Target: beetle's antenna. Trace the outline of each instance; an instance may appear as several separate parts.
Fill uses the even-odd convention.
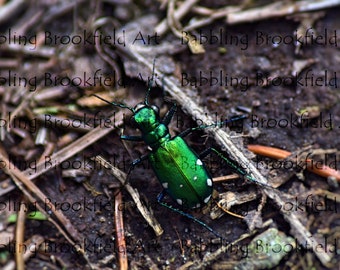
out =
[[[124,108],[128,109],[133,113],[135,113],[134,109],[130,107],[125,104],[121,103],[110,102],[95,94],[92,95],[103,101],[111,105],[121,107],[119,108]]]
[[[145,105],[149,105],[149,104],[148,100],[151,89],[151,88],[153,85],[154,80],[155,68],[155,64],[156,58],[154,58],[153,65],[152,74],[151,78],[148,82],[148,87],[145,97],[144,103]]]

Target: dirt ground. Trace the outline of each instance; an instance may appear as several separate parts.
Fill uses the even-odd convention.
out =
[[[340,101],[340,68],[339,40],[340,31],[339,6],[305,13],[226,25],[226,17],[216,19],[190,32],[201,42],[205,53],[195,54],[170,31],[159,37],[151,36],[141,52],[151,65],[154,60],[164,76],[176,78],[179,86],[189,90],[190,97],[207,115],[219,122],[235,117],[242,118],[223,127],[240,150],[270,182],[266,187],[244,177],[214,183],[214,198],[205,209],[183,209],[205,223],[220,235],[221,239],[190,219],[158,204],[157,195],[162,191],[162,187],[147,160],[136,166],[129,176],[128,184],[138,191],[142,202],[148,206],[165,232],[158,237],[140,213],[129,193],[108,171],[90,158],[100,155],[113,165],[127,174],[131,162],[150,151],[144,142],[121,141],[120,135],[141,135],[129,119],[132,112],[103,103],[91,94],[96,94],[112,101],[133,107],[144,99],[148,86],[147,78],[152,76],[149,70],[133,57],[128,45],[122,46],[117,39],[109,45],[88,43],[75,45],[67,41],[67,37],[92,31],[106,20],[105,30],[122,38],[121,31],[126,29],[127,44],[131,29],[152,32],[151,27],[166,18],[166,8],[161,9],[159,2],[135,3],[127,1],[79,1],[76,10],[72,2],[46,1],[27,3],[25,8],[18,8],[11,18],[0,20],[0,43],[1,142],[0,205],[2,238],[0,268],[7,267],[19,256],[15,247],[19,217],[12,223],[8,222],[8,216],[17,212],[20,202],[25,203],[25,210],[36,213],[38,203],[72,237],[71,229],[75,229],[83,247],[87,255],[80,254],[55,225],[48,221],[28,217],[21,226],[26,244],[38,235],[43,238],[43,244],[30,251],[25,263],[27,269],[92,269],[124,269],[118,255],[127,255],[128,269],[183,269],[191,267],[206,269],[339,269],[339,242],[340,230],[339,179],[317,175],[289,159],[279,162],[271,158],[252,154],[246,150],[249,145],[270,146],[305,156],[336,170],[340,164]],[[172,99],[178,104],[178,109],[169,126],[170,134],[175,137],[182,131],[202,124],[162,83],[161,79],[153,83],[148,103],[159,105],[161,117],[170,109]],[[74,150],[72,155],[57,166],[49,166],[54,162],[53,155],[75,142],[102,124],[94,119],[108,119],[116,112],[115,122],[122,120],[119,110],[125,113],[123,125],[104,136],[92,136],[57,156],[61,158]],[[206,128],[193,132],[184,138],[197,154],[212,146],[227,154]],[[237,217],[227,213],[216,219],[209,218],[219,198],[229,192],[245,202],[231,207],[229,211],[243,217]],[[211,154],[202,160],[214,178],[235,173],[218,155]],[[205,18],[203,7],[210,9],[220,9],[226,6],[225,1],[204,1],[193,9],[180,21],[186,26],[194,18]],[[25,184],[23,189],[31,195],[31,200],[15,185],[12,178],[22,179],[9,164],[5,165],[6,156],[19,170],[27,172],[26,178],[34,177],[34,184],[44,195],[42,200],[33,188]],[[263,240],[255,253],[250,250],[252,239],[272,227],[289,237],[274,243],[274,236]],[[123,197],[118,209],[123,215],[126,247],[117,242],[117,217],[114,209],[115,197],[120,191]],[[277,189],[287,196],[285,205],[277,205],[276,201],[264,192],[273,178],[282,181]],[[36,47],[29,42],[18,49],[5,38],[20,33],[26,37],[37,35]],[[85,72],[92,79],[96,76],[112,80],[107,85],[70,82],[66,78],[82,77]],[[145,25],[132,22],[151,14],[158,20]],[[221,247],[225,247],[246,234],[250,235],[231,245],[213,259],[209,259]],[[288,216],[295,213],[303,229],[299,232]],[[51,211],[49,201],[67,218],[59,219]],[[292,251],[284,251],[285,255],[274,261],[278,248],[291,247]],[[32,86],[19,85],[19,77],[31,78]],[[243,8],[250,9],[260,4],[245,1]],[[305,229],[313,246],[308,245],[301,231]],[[165,200],[168,204],[179,207],[168,195]],[[293,39],[297,30],[305,39]],[[71,124],[87,122],[88,126],[77,127]],[[52,40],[53,35],[64,35],[64,39]],[[35,166],[42,159],[45,169]],[[58,78],[52,84],[47,78]],[[36,126],[23,124],[32,123],[37,118]],[[34,90],[34,77],[39,82]],[[263,259],[264,254],[273,259]],[[43,136],[43,144],[37,141]],[[12,129],[6,126],[11,121]]]

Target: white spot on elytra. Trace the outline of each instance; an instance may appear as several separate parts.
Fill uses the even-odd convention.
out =
[[[197,176],[194,176],[193,180],[196,181],[198,179]]]
[[[182,188],[183,188],[183,184],[180,184],[179,187]]]
[[[211,195],[210,195],[204,199],[204,203],[208,203],[211,197]]]
[[[196,164],[200,166],[204,165],[203,164],[201,160],[199,159],[197,159]]]
[[[212,186],[212,180],[208,178],[207,180],[207,184],[208,186]]]
[[[176,200],[179,205],[182,205],[183,203],[181,199],[178,199]]]
[[[168,188],[168,182],[164,182],[163,184],[162,182],[162,186],[166,189]]]

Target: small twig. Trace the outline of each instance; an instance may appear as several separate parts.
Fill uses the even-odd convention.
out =
[[[239,178],[241,177],[237,174],[234,173],[226,176],[215,177],[212,179],[214,183],[227,181],[234,180]]]
[[[168,25],[170,28],[173,34],[179,38],[183,39],[188,45],[192,53],[197,54],[203,53],[205,52],[204,48],[192,35],[188,33],[184,34],[185,33],[181,32],[182,26],[180,22],[176,19],[174,15],[176,13],[174,12],[175,6],[175,0],[169,0],[168,8],[167,13],[167,19]]]
[[[43,162],[44,162],[44,161],[46,157],[46,156],[50,156],[52,154],[56,147],[55,143],[49,142],[48,141],[45,145],[44,143],[45,147],[44,152],[41,154],[39,160],[38,158],[38,163]]]
[[[123,209],[121,209],[122,201],[122,196],[121,192],[118,192],[115,197],[115,205],[114,218],[116,234],[116,240],[118,255],[119,266],[120,270],[127,270],[128,268],[127,251],[125,239],[124,225],[123,218]]]
[[[0,68],[3,69],[13,69],[18,68],[20,61],[17,59],[2,59],[0,64]]]
[[[326,199],[333,200],[335,202],[340,202],[340,194],[339,194],[332,192],[331,192],[327,190],[319,189],[317,189],[313,191],[314,196],[315,195],[320,195],[325,196],[328,198]],[[309,192],[307,192],[309,193],[305,196],[307,196],[311,193]],[[337,209],[334,210],[337,211]]]
[[[27,46],[16,44],[12,43],[14,44],[2,44],[1,47],[1,51],[9,51],[18,55],[23,54],[21,55],[29,56],[33,56],[46,58],[50,58],[56,55],[56,48],[52,47],[44,46],[40,46],[33,49],[29,46]]]
[[[231,191],[224,193],[220,194],[220,198],[217,206],[214,206],[211,211],[210,214],[211,219],[216,219],[221,217],[224,213],[223,213],[225,209],[230,210],[232,206],[239,205],[244,204],[244,203],[255,200],[258,196],[258,195],[255,191],[249,190],[248,191],[240,193],[232,192]]]
[[[39,23],[41,19],[44,15],[45,11],[43,7],[42,6],[39,10],[35,10],[33,16],[29,17],[29,19],[24,21],[26,22],[24,23],[22,23],[22,18],[18,23],[17,21],[17,26],[16,26],[13,28],[17,30],[15,32],[19,35],[27,35],[27,32],[29,32],[29,28],[30,29],[34,27],[34,25],[39,24]],[[27,18],[27,13],[26,16]],[[32,15],[31,13],[30,15]]]
[[[15,233],[15,250],[16,268],[19,270],[23,270],[25,269],[24,260],[24,248],[23,250],[25,224],[26,216],[26,209],[24,209],[24,205],[21,201],[17,215],[17,219]]]
[[[56,86],[54,87],[47,87],[42,89],[37,93],[33,96],[32,100],[38,102],[42,102],[48,100],[52,100],[58,98],[60,98],[68,94],[67,93],[65,90],[67,89],[67,87],[61,86]]]
[[[256,221],[260,219],[261,219],[262,211],[267,201],[267,195],[263,193],[261,199],[260,203],[257,207],[257,209],[252,219],[252,220],[248,226],[250,231],[254,230],[256,227]]]
[[[58,17],[61,16],[65,16],[65,14],[71,12],[75,7],[80,5],[84,3],[86,1],[84,0],[79,0],[70,2],[63,1],[61,5],[55,5],[51,6],[50,10],[47,11],[41,24],[44,25],[45,25],[54,20]]]
[[[168,4],[167,17],[167,21],[168,25],[173,33],[178,37],[182,37],[182,35],[178,29],[182,28],[182,27],[178,19],[174,16],[175,12],[175,0],[169,0]]]
[[[254,153],[256,154],[265,156],[276,159],[282,159],[286,158],[291,155],[291,152],[276,148],[272,147],[265,146],[259,145],[248,145],[248,149]],[[307,167],[307,169],[312,172],[321,176],[326,177],[334,177],[339,183],[340,181],[340,172],[327,166],[323,164],[322,164],[321,168],[317,168],[319,167],[314,165],[316,162],[311,159],[307,159],[305,160]]]
[[[216,202],[216,204],[218,207],[220,209],[224,212],[232,216],[242,219],[244,219],[244,216],[239,215],[230,211],[222,206],[219,202]]]
[[[198,262],[189,269],[204,269],[214,261],[220,256],[225,253],[233,246],[237,246],[237,244],[245,239],[250,237],[256,234],[257,233],[256,229],[248,234],[244,234],[239,237],[238,239],[227,245],[222,245],[221,248],[220,248],[214,252],[203,258],[202,261]],[[178,268],[181,269],[187,269],[185,268]]]
[[[183,243],[179,234],[176,228],[174,228],[175,231],[178,238],[178,240],[181,252],[181,255],[184,256],[185,252],[184,253]]]
[[[183,27],[183,31],[190,31],[210,24],[214,22],[214,21],[222,18],[228,16],[228,14],[237,12],[241,10],[243,8],[239,7],[232,6],[228,6],[226,7],[221,9],[215,10],[206,10],[207,13],[205,18],[199,19],[196,20],[187,25],[188,26]],[[193,7],[193,11],[196,12],[201,12],[202,10],[198,7]]]
[[[4,6],[0,8],[0,24],[1,24],[14,17],[14,14],[21,10],[25,7],[25,0],[13,0],[11,1],[10,1]]]
[[[31,92],[28,94],[26,94],[21,102],[15,109],[11,114],[11,119],[8,119],[7,130],[10,131],[12,123],[11,121],[14,121],[15,117],[21,113],[28,104],[32,98],[35,94],[35,92]],[[36,90],[39,91],[39,89]]]
[[[174,19],[178,21],[182,19],[190,10],[192,6],[196,4],[199,0],[185,0],[180,7],[172,14]],[[155,27],[155,32],[157,32],[157,34],[162,36],[168,29],[167,19],[165,19],[159,24]]]
[[[109,56],[101,45],[100,46],[101,43],[99,39],[99,36],[96,37],[95,46],[96,50],[100,57],[105,61],[112,67],[113,71],[117,78],[121,78],[122,77],[120,69],[115,61]],[[109,22],[113,22],[113,25],[115,25],[113,20],[110,20],[106,18],[101,18],[94,21],[94,22],[91,28],[92,28],[94,32],[96,31],[107,24]],[[115,82],[116,84],[116,89],[117,87],[117,81]]]

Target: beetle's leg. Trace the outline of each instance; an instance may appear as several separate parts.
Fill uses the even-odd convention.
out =
[[[188,135],[192,132],[194,132],[194,131],[206,128],[212,127],[216,127],[216,124],[211,124],[213,125],[203,125],[191,128],[189,128],[185,130],[179,134],[178,135],[178,136],[183,138]]]
[[[177,110],[177,104],[173,102],[173,104],[169,111],[166,114],[163,118],[161,122],[163,124],[167,126],[171,122],[172,118],[176,112]]]
[[[121,188],[124,188],[127,182],[128,184],[129,180],[129,176],[132,171],[136,165],[140,164],[143,161],[148,158],[148,154],[144,155],[143,154],[140,158],[133,160],[126,175],[126,177],[123,183],[122,184]]]
[[[163,190],[157,197],[157,202],[161,205],[181,215],[190,219],[199,224],[212,233],[217,237],[223,239],[223,238],[220,234],[216,232],[209,226],[202,221],[189,214],[178,209],[162,201],[166,192]]]
[[[131,164],[127,174],[127,179],[129,175],[136,165],[140,164],[140,163],[148,158],[149,154],[144,154],[146,155],[142,155],[140,158],[133,160]]]
[[[210,147],[199,154],[199,158],[202,159],[209,155],[212,151],[213,152],[216,154],[226,162],[227,166],[231,168],[231,170],[245,178],[253,182],[256,181],[254,182],[258,183],[244,168],[244,167],[238,165],[232,160],[225,156],[219,151],[216,149],[212,147]]]
[[[178,136],[183,138],[189,134],[194,131],[194,128],[189,128],[185,130],[179,134],[178,135]]]
[[[180,133],[178,136],[182,137],[182,138],[186,136],[192,132],[197,130],[214,127],[222,127],[227,124],[227,123],[236,121],[245,119],[248,116],[243,115],[241,116],[234,117],[229,120],[225,120],[225,121],[215,123],[208,125],[202,125],[191,128],[189,128]]]
[[[210,147],[206,149],[198,155],[200,159],[204,159],[206,157],[210,154],[211,154],[212,150],[212,147]]]
[[[143,138],[140,136],[133,136],[127,135],[123,135],[120,137],[122,140],[135,141],[143,141]]]
[[[246,176],[247,174],[247,173],[244,169],[237,165],[236,164],[235,162],[225,156],[219,151],[216,149],[212,147],[211,147],[209,148],[208,148],[199,154],[199,158],[202,159],[204,158],[213,152],[216,154],[226,162],[227,166],[231,168],[234,172],[241,175],[242,176]]]

